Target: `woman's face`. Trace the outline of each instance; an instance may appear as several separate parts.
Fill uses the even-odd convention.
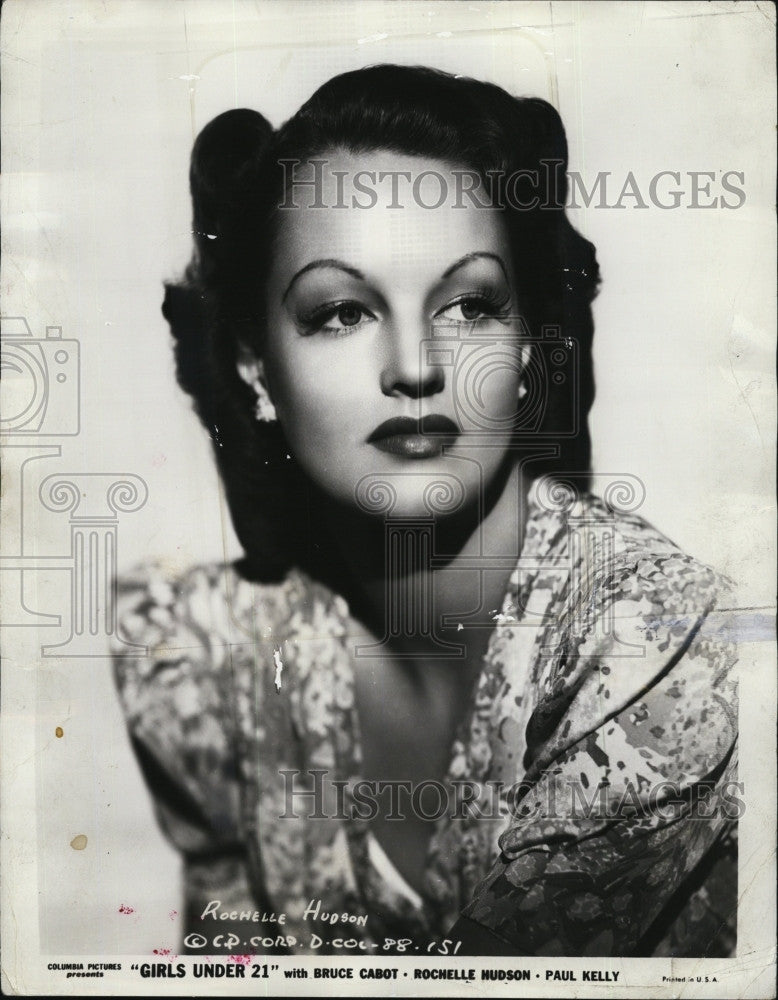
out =
[[[444,162],[380,151],[357,155],[336,151],[325,155],[320,190],[297,185],[292,198],[300,207],[280,209],[275,256],[267,287],[268,319],[263,375],[290,447],[301,468],[331,498],[362,509],[413,517],[477,502],[505,462],[518,401],[523,358],[517,297],[507,236],[498,212],[456,195],[463,183]],[[439,201],[445,185],[448,195],[440,207],[430,208]],[[327,207],[311,207],[317,194]],[[439,174],[415,181],[426,170]]]

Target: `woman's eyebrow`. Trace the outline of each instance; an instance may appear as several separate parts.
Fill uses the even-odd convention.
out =
[[[342,261],[335,259],[318,259],[309,263],[294,274],[282,296],[282,302],[284,302],[295,282],[306,273],[312,270],[322,268],[335,268],[343,271],[353,277],[359,280],[365,280],[364,275],[358,269],[354,268]]]
[[[473,260],[482,259],[491,259],[497,262],[500,266],[503,272],[506,282],[510,284],[506,267],[504,262],[500,256],[494,253],[483,251],[468,253],[459,259],[443,272],[442,279],[446,279],[453,273]]]

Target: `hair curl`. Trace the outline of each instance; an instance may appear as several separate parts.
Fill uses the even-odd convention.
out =
[[[196,139],[191,156],[190,183],[193,206],[194,254],[181,282],[166,284],[163,311],[174,338],[178,380],[210,435],[236,532],[247,556],[242,565],[246,575],[265,580],[280,579],[291,566],[315,567],[318,553],[315,501],[309,485],[289,452],[279,425],[254,420],[254,394],[238,375],[239,352],[249,349],[261,355],[264,331],[262,291],[271,259],[284,178],[280,160],[304,160],[337,148],[356,154],[379,149],[432,158],[477,171],[483,177],[508,177],[520,171],[545,179],[537,208],[503,207],[525,319],[536,336],[544,325],[555,324],[578,346],[565,377],[577,380],[577,396],[550,389],[543,420],[544,433],[577,428],[577,434],[560,436],[558,457],[533,466],[536,472],[589,472],[590,446],[586,418],[593,400],[591,303],[600,278],[593,245],[574,230],[565,214],[567,147],[562,121],[552,105],[538,98],[515,98],[497,86],[423,67],[382,65],[345,73],[328,81],[277,131],[256,111],[242,109],[225,112],[206,125]]]

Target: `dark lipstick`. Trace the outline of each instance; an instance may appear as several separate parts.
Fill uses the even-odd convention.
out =
[[[412,459],[423,459],[440,455],[444,446],[452,444],[459,435],[460,431],[456,424],[445,416],[433,414],[417,419],[406,417],[395,417],[381,423],[366,440],[381,451]]]

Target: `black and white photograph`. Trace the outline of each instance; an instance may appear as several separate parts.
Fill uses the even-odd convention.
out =
[[[2,646],[2,990],[8,995],[558,996],[764,998],[774,995],[776,751],[775,7],[760,2],[357,0],[7,0],[2,9],[2,307],[0,635]]]

